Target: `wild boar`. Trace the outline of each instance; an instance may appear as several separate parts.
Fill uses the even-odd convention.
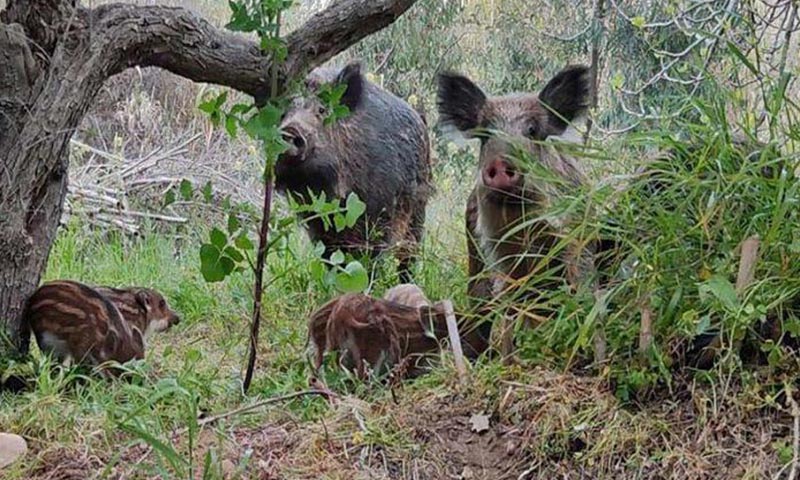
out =
[[[27,351],[27,345],[33,332],[41,351],[52,354],[58,362],[73,361],[90,366],[97,366],[110,361],[124,363],[131,360],[144,358],[144,333],[164,330],[177,321],[177,315],[164,303],[147,293],[138,292],[127,297],[122,290],[114,290],[122,300],[121,307],[127,311],[126,301],[141,305],[141,312],[131,316],[132,322],[126,320],[114,302],[94,288],[77,282],[64,280],[45,283],[27,301],[22,320],[23,351]],[[104,374],[119,373],[115,370],[104,370]]]
[[[470,79],[454,73],[444,73],[439,76],[438,107],[442,127],[457,130],[468,138],[479,138],[481,143],[477,179],[468,201],[466,211],[466,226],[469,252],[470,296],[484,300],[499,297],[514,281],[530,278],[534,273],[555,271],[548,280],[536,284],[532,292],[556,287],[565,280],[572,285],[577,285],[594,273],[592,250],[581,245],[568,246],[554,256],[553,250],[563,239],[566,223],[542,215],[564,189],[576,189],[585,184],[586,178],[576,158],[544,140],[564,134],[572,122],[582,116],[588,108],[590,89],[587,66],[568,66],[549,81],[539,94],[520,93],[503,96],[488,96]],[[508,355],[514,344],[508,325],[503,335],[503,354]],[[531,160],[535,165],[526,166],[520,157]],[[546,171],[547,176],[540,174],[538,169]]]
[[[312,344],[315,352],[314,369],[319,371],[326,351],[341,351],[343,365],[356,371],[360,378],[367,378],[367,364],[375,371],[384,372],[402,363],[400,376],[415,376],[427,370],[430,365],[429,359],[440,351],[441,340],[448,340],[444,302],[416,307],[384,299],[374,298],[364,294],[346,294],[337,297],[322,306],[310,316],[308,327],[308,342]],[[468,319],[456,314],[456,321],[460,329],[462,345],[465,355],[474,359],[488,348],[486,324],[476,326]]]
[[[425,122],[409,104],[369,81],[362,75],[359,64],[353,63],[339,70],[320,68],[307,75],[306,86],[311,95],[295,97],[281,124],[284,139],[289,146],[287,151],[281,155],[276,166],[276,187],[278,191],[290,194],[302,202],[310,202],[309,190],[316,195],[324,193],[328,199],[344,199],[354,191],[366,205],[366,211],[356,226],[337,233],[334,229],[325,229],[321,219],[307,218],[307,230],[312,241],[322,241],[328,255],[339,249],[356,254],[373,255],[393,248],[399,261],[399,271],[404,282],[409,280],[412,261],[423,234],[426,205],[432,190],[429,142]],[[326,121],[330,114],[325,104],[316,94],[326,86],[346,85],[340,104],[349,108],[349,115],[331,123]]]

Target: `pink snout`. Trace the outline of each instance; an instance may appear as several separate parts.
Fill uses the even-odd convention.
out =
[[[510,192],[519,186],[522,178],[521,174],[512,164],[505,160],[497,159],[488,162],[483,168],[482,173],[482,179],[485,186],[494,190]]]

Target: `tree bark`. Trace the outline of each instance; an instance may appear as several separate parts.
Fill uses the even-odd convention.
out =
[[[231,87],[263,100],[268,95],[271,82],[271,60],[254,41],[219,29],[183,8],[106,4],[90,10],[76,5],[73,0],[11,0],[0,14],[0,326],[5,326],[12,340],[20,346],[19,319],[24,303],[40,281],[60,219],[67,182],[69,141],[106,79],[132,66],[157,66],[198,82],[209,82]],[[322,63],[368,35],[386,27],[411,7],[417,0],[337,0],[287,37],[288,59],[277,71],[280,86]]]

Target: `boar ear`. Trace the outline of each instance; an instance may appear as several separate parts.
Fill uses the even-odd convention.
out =
[[[150,297],[145,290],[138,290],[135,295],[136,300],[140,307],[146,312],[150,312]]]
[[[347,87],[341,99],[341,104],[348,107],[352,111],[356,109],[360,103],[363,95],[364,85],[365,80],[361,72],[361,65],[358,63],[351,63],[342,69],[335,80],[335,84],[345,84]]]
[[[549,113],[548,118],[550,124],[560,131],[565,130],[569,123],[585,112],[589,106],[590,84],[588,67],[581,65],[573,65],[565,68],[549,81],[539,95],[539,101],[544,104]]]
[[[441,126],[454,128],[460,131],[466,133],[480,125],[482,121],[482,111],[487,99],[483,91],[469,79],[463,76],[452,73],[443,73],[438,76],[438,94],[437,103]]]

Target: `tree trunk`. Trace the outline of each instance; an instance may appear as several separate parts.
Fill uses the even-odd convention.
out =
[[[262,99],[266,97],[270,84],[271,61],[253,41],[218,30],[192,13],[181,8],[108,4],[90,10],[76,5],[74,0],[10,0],[0,15],[0,330],[7,330],[11,341],[24,349],[27,340],[19,336],[19,319],[24,303],[40,281],[60,219],[67,182],[69,141],[106,79],[132,66],[157,66],[192,80],[225,85]],[[287,37],[288,59],[277,71],[279,86],[301,75],[370,34],[390,24],[414,4],[416,0],[338,0]]]

